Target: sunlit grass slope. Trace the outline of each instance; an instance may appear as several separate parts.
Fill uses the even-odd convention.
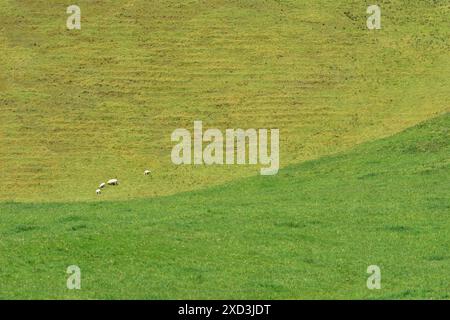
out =
[[[285,166],[348,149],[358,143],[389,135],[448,110],[450,79],[450,43],[449,6],[447,1],[377,1],[382,9],[382,30],[370,31],[366,28],[367,1],[253,1],[247,0],[165,1],[76,1],[82,11],[82,30],[66,31],[66,8],[74,2],[34,0],[12,1],[2,0],[0,6],[0,200],[37,201],[74,201],[97,200],[94,191],[99,183],[110,177],[122,179],[123,188],[104,193],[101,200],[126,199],[168,194],[217,184],[258,173],[257,167],[174,167],[170,160],[170,133],[177,127],[191,128],[194,120],[202,120],[205,127],[230,128],[279,128],[281,135],[281,165]],[[141,176],[145,167],[155,170],[151,181]]]
[[[449,298],[450,242],[449,192],[450,169],[450,114],[442,117],[407,130],[393,137],[360,146],[348,153],[324,158],[285,168],[275,177],[252,177],[223,186],[161,198],[123,202],[39,204],[0,203],[0,298],[166,298],[432,298]],[[82,269],[82,288],[79,292],[66,290],[66,268],[73,263]],[[382,289],[373,291],[366,289],[366,270],[369,265],[377,265],[381,267]]]

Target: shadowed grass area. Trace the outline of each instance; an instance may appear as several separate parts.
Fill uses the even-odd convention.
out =
[[[34,298],[167,299],[214,298],[291,299],[298,298],[449,299],[450,241],[449,197],[450,159],[450,113],[409,129],[395,136],[359,146],[352,151],[283,169],[277,176],[249,178],[222,186],[167,197],[123,202],[22,204],[12,202],[0,204],[0,298]],[[66,290],[66,268],[74,263],[82,269],[82,291]],[[371,291],[366,288],[367,267],[374,264],[380,266],[382,274],[382,289]]]
[[[102,200],[125,200],[163,195],[207,187],[258,174],[256,166],[174,167],[170,160],[170,133],[177,128],[192,128],[193,120],[203,120],[205,128],[279,128],[281,135],[281,165],[285,166],[346,150],[360,143],[387,136],[449,110],[450,38],[448,1],[376,1],[382,7],[382,30],[372,31],[366,29],[366,8],[372,1],[336,1],[202,0],[182,1],[176,0],[76,1],[82,11],[82,30],[66,31],[66,8],[73,2],[36,0],[4,1],[0,6],[0,199],[25,202],[80,201],[96,201],[95,188],[107,178],[118,177],[127,187],[110,190],[102,195]],[[141,176],[146,167],[154,170],[151,180]]]

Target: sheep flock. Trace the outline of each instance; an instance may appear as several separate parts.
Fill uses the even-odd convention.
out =
[[[96,194],[99,195],[103,194],[102,193],[102,189],[104,189],[107,185],[112,186],[118,186],[119,184],[119,180],[116,178],[111,178],[113,179],[109,179],[106,183],[104,182],[101,183],[96,190]],[[145,170],[143,174],[147,176],[150,175],[151,171],[149,170]]]

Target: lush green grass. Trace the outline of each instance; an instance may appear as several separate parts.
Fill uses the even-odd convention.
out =
[[[324,298],[449,298],[450,242],[449,194],[450,162],[450,113],[389,138],[362,145],[348,153],[328,157],[283,169],[277,176],[249,178],[223,186],[161,198],[123,202],[27,204],[14,202],[0,204],[0,298]],[[80,266],[82,273],[82,291],[66,290],[66,267],[72,264]],[[373,264],[380,265],[382,273],[382,289],[373,291],[366,289],[366,267]]]
[[[82,11],[82,31],[66,31],[66,8],[74,1],[58,0],[2,0],[0,4],[0,200],[43,202],[58,201],[98,201],[94,191],[99,183],[110,177],[118,176],[127,187],[103,193],[102,199],[117,200],[163,195],[199,188],[257,174],[259,168],[242,166],[204,167],[174,167],[170,160],[170,134],[175,128],[192,127],[193,120],[204,120],[205,127],[230,128],[281,128],[281,165],[285,166],[348,149],[359,143],[390,135],[448,110],[450,79],[450,33],[448,1],[377,1],[382,8],[382,31],[369,31],[366,27],[366,8],[373,1],[215,0],[176,0],[76,1]],[[155,169],[152,183],[142,177],[144,168]]]

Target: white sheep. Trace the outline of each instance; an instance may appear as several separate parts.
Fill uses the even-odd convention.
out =
[[[145,170],[144,173],[144,175],[148,175],[152,172],[149,170]]]
[[[96,192],[97,195],[100,195],[101,194],[101,190],[99,189],[97,189]]]
[[[107,184],[110,185],[118,185],[119,183],[120,182],[116,179],[111,179],[107,181]]]
[[[99,186],[100,189],[102,189],[107,185],[105,183],[101,183]]]

